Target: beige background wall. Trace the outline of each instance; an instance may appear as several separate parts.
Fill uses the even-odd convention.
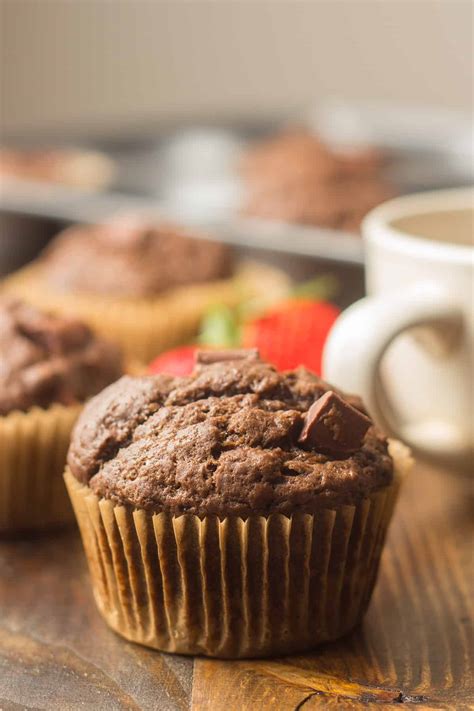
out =
[[[468,0],[165,0],[3,0],[1,31],[1,104],[4,132],[11,133],[68,128],[94,132],[195,115],[212,117],[289,112],[324,97],[372,98],[470,108],[472,61],[472,3]]]

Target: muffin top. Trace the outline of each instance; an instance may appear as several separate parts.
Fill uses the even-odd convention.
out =
[[[241,173],[247,189],[243,211],[246,215],[269,219],[357,231],[362,218],[370,209],[393,195],[393,189],[382,174],[384,162],[380,153],[372,148],[345,149],[337,151],[326,145],[310,131],[300,130],[280,134],[250,148],[242,162]]]
[[[371,177],[378,173],[383,162],[380,152],[374,148],[366,147],[336,151],[324,143],[316,134],[304,129],[295,129],[274,136],[260,142],[251,147],[243,158],[241,168],[243,174],[250,181],[254,180],[268,184],[279,183],[283,180],[289,183],[303,176],[323,180],[333,179],[364,178]]]
[[[227,246],[196,237],[177,228],[166,224],[151,226],[135,219],[126,218],[98,226],[83,226],[71,228],[56,237],[41,256],[42,273],[51,286],[58,291],[134,297],[148,297],[182,285],[203,282],[229,276],[232,270],[231,252]]]
[[[311,180],[287,184],[283,181],[268,188],[256,189],[248,194],[245,210],[246,215],[304,225],[312,225],[357,232],[364,217],[372,208],[393,196],[393,192],[384,184],[373,181],[342,181],[323,183]]]
[[[95,337],[89,328],[78,320],[46,314],[17,300],[1,298],[0,303],[0,415],[5,415],[14,410],[26,411],[33,406],[47,407],[54,403],[67,405],[84,401],[121,376],[123,372],[120,353],[115,346]]]
[[[179,378],[163,375],[121,379],[87,404],[75,428],[67,461],[73,475],[98,495],[119,503],[155,512],[166,511],[173,514],[192,513],[200,516],[215,514],[219,516],[279,513],[311,512],[343,503],[351,503],[390,483],[393,475],[393,464],[387,449],[387,441],[365,414],[359,398],[343,396],[305,368],[281,373],[259,359],[256,353],[212,353],[204,355],[191,376]]]

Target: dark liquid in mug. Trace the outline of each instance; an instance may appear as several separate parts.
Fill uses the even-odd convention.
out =
[[[425,213],[405,217],[392,221],[391,225],[396,229],[416,237],[434,241],[469,246],[474,246],[474,209],[459,209]]]

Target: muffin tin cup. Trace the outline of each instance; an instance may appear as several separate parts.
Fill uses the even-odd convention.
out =
[[[62,478],[71,431],[82,406],[65,406],[56,404],[47,409],[33,408],[27,412],[16,411],[0,417],[0,536],[55,526],[73,522],[74,516]]]
[[[62,293],[58,299],[58,294],[47,287],[39,266],[27,267],[4,281],[3,290],[53,312],[74,314],[84,320],[98,333],[119,344],[126,357],[147,363],[160,352],[189,341],[198,331],[201,319],[208,309],[216,304],[234,306],[244,301],[256,298],[272,303],[286,296],[289,288],[289,281],[285,274],[277,269],[250,262],[241,265],[235,276],[231,279],[179,287],[154,298],[137,298],[133,299]]]
[[[393,484],[371,495],[356,505],[323,510],[314,515],[305,514],[233,517],[182,515],[177,517],[166,513],[154,514],[120,505],[98,497],[66,470],[65,479],[82,535],[98,609],[111,628],[127,639],[166,652],[226,658],[255,657],[303,652],[320,643],[343,636],[360,621],[368,605],[375,582],[382,548],[403,473],[407,470],[410,460],[407,450],[397,442],[390,447],[396,462],[396,475]]]

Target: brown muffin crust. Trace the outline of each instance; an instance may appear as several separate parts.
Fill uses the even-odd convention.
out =
[[[0,302],[0,415],[5,415],[14,410],[26,411],[35,405],[44,408],[54,403],[71,404],[84,401],[121,376],[123,371],[120,353],[115,346],[95,337],[90,329],[80,321],[46,314],[17,300],[2,298]]]
[[[315,134],[305,129],[295,129],[275,135],[252,146],[243,158],[241,166],[242,173],[249,182],[255,181],[269,186],[284,182],[288,185],[303,178],[324,181],[354,178],[361,179],[371,178],[377,175],[384,163],[382,154],[377,150],[369,147],[337,152],[329,147]]]
[[[276,220],[304,225],[311,225],[351,231],[357,231],[363,218],[372,208],[393,196],[393,192],[386,185],[371,181],[343,181],[325,184],[311,181],[287,185],[285,183],[262,189],[257,188],[249,194],[245,210],[246,214],[264,219]]]
[[[308,131],[301,130],[281,134],[250,148],[242,163],[241,171],[247,191],[242,213],[250,216],[287,222],[357,231],[362,219],[369,210],[392,196],[394,191],[382,173],[384,161],[379,152],[371,148],[337,151],[324,144],[317,136]]]
[[[175,287],[214,280],[229,276],[232,271],[231,251],[227,246],[196,237],[173,226],[165,224],[154,226],[129,218],[124,218],[104,225],[72,227],[58,236],[48,247],[40,260],[42,274],[53,288],[58,291],[134,297],[149,297]]]
[[[73,475],[98,495],[119,503],[155,512],[166,511],[176,515],[191,513],[201,516],[215,513],[219,516],[306,512],[357,501],[392,481],[393,464],[387,450],[387,441],[374,426],[370,427],[359,449],[350,455],[333,456],[298,444],[305,414],[313,403],[331,387],[306,369],[279,373],[271,366],[258,360],[247,359],[200,365],[191,377],[175,378],[161,375],[137,378],[125,377],[108,388],[86,406],[74,431],[67,462]],[[363,412],[359,398],[345,397],[347,401]]]

